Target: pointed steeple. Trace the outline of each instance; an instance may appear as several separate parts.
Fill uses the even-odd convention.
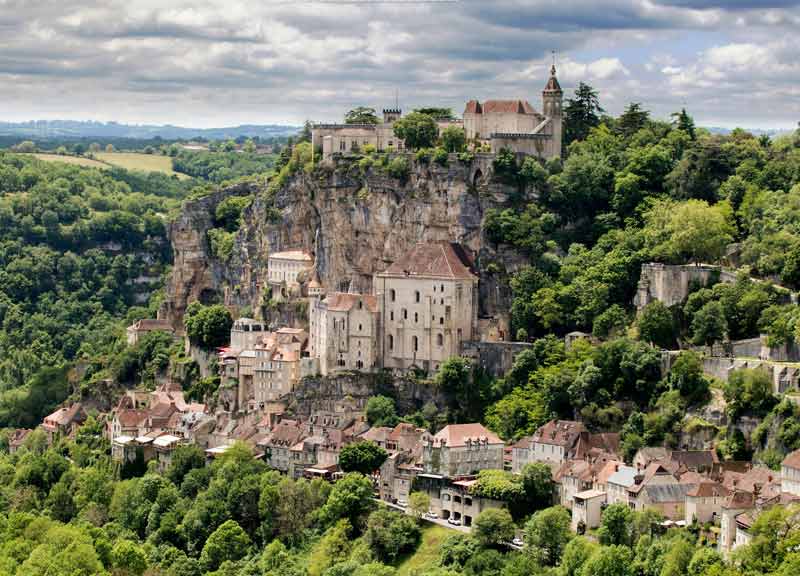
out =
[[[550,71],[550,76],[546,85],[544,89],[545,92],[557,92],[561,94],[562,90],[556,76],[556,69],[555,64],[552,64]]]

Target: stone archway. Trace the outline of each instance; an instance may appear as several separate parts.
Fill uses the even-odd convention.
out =
[[[471,179],[471,183],[473,187],[477,188],[479,184],[483,177],[483,173],[481,169],[479,168],[477,169],[476,169]]]

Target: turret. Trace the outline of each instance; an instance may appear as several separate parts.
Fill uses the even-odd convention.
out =
[[[383,109],[383,119],[384,123],[391,123],[397,120],[401,117],[401,111],[398,107],[394,109]]]
[[[553,139],[553,146],[551,151],[551,155],[557,157],[561,157],[562,127],[562,114],[563,92],[557,79],[556,74],[556,66],[553,64],[550,71],[550,76],[543,91],[543,112],[545,116],[551,119],[551,123]]]

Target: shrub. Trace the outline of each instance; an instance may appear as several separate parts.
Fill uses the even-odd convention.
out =
[[[449,159],[449,155],[447,151],[443,148],[436,148],[433,153],[433,158],[434,162],[435,162],[441,166],[447,166]]]
[[[387,169],[389,175],[400,180],[406,180],[410,174],[410,168],[407,159],[404,157],[397,157],[390,162]]]

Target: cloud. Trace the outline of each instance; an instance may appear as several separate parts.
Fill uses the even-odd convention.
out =
[[[568,93],[580,80],[594,85],[609,112],[619,112],[630,99],[649,105],[656,116],[668,114],[691,98],[690,107],[701,122],[705,116],[726,122],[765,123],[788,122],[797,109],[797,95],[790,92],[800,81],[791,46],[800,18],[800,1],[586,0],[469,0],[423,3],[285,1],[251,2],[239,0],[0,0],[0,120],[45,117],[87,118],[136,122],[167,122],[201,126],[248,122],[292,122],[339,119],[350,106],[365,104],[380,108],[399,91],[403,107],[440,104],[460,110],[469,98],[526,97],[536,106],[549,70],[551,50],[556,50],[560,80]],[[758,98],[771,98],[770,106],[756,105],[751,84],[755,77],[762,83]],[[719,93],[723,88],[735,105],[719,104]]]

